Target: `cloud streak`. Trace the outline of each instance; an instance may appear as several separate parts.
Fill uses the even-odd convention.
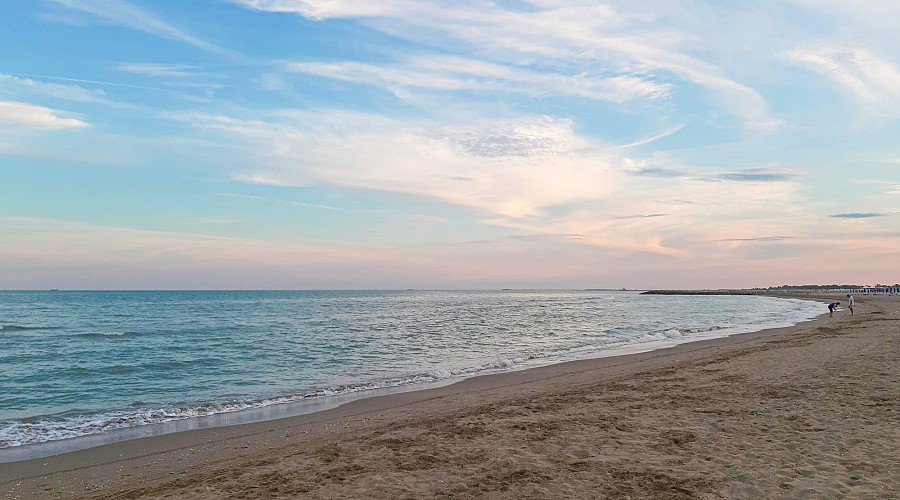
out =
[[[297,206],[337,211],[345,211],[344,209],[320,204],[309,203],[292,200],[288,200],[250,195],[222,192],[219,196],[252,200],[256,200],[274,202]]]
[[[854,213],[842,213],[829,215],[829,217],[834,218],[855,220],[860,219],[866,219],[889,216],[894,214],[888,213],[859,212]]]
[[[796,178],[795,174],[767,168],[760,168],[708,174],[695,169],[683,169],[653,166],[640,166],[635,170],[629,171],[633,176],[669,179],[685,178],[709,182],[744,182],[748,183],[787,182]]]
[[[21,78],[7,74],[0,74],[0,93],[6,93],[12,95],[18,95],[22,93],[28,93],[48,96],[53,98],[80,102],[93,103],[111,104],[102,90],[90,90],[80,86],[41,82],[28,78]]]
[[[197,66],[182,64],[148,63],[120,63],[115,66],[118,71],[156,78],[178,79],[192,77],[196,75]]]
[[[769,236],[767,237],[739,238],[734,238],[720,239],[715,241],[726,242],[771,242],[791,240],[795,238],[791,236]]]
[[[318,20],[329,18],[354,17],[376,17],[386,15],[407,9],[415,9],[418,3],[411,0],[386,0],[378,2],[350,2],[338,0],[315,1],[301,0],[231,0],[235,3],[251,9],[266,12],[290,13],[298,14],[311,19]]]
[[[88,83],[97,85],[119,87],[149,90],[159,91],[163,89],[158,88],[138,85],[126,84],[118,82],[112,82],[84,79],[70,78],[66,77],[20,73],[7,73],[7,75],[15,77],[21,77],[65,81],[79,83]]]
[[[92,15],[107,22],[133,29],[171,40],[182,42],[206,51],[233,58],[239,56],[235,52],[217,46],[174,26],[155,14],[142,8],[122,0],[50,0],[65,7]]]
[[[416,57],[405,63],[390,65],[376,65],[352,62],[326,63],[292,62],[285,65],[287,72],[302,73],[391,89],[400,88],[413,88],[446,91],[493,91],[513,92],[534,95],[567,95],[620,103],[639,98],[654,100],[667,98],[672,85],[657,83],[640,76],[624,75],[609,76],[581,74],[569,75],[550,72],[539,72],[525,68],[518,68],[455,56]]]

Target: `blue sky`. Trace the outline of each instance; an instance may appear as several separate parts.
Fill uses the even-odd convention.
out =
[[[0,288],[283,288],[742,287],[810,283],[894,283],[900,267],[900,3],[889,1],[798,0],[779,2],[410,1],[272,0],[44,0],[9,4],[0,17]]]

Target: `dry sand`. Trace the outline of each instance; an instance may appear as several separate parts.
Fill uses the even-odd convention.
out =
[[[900,297],[859,297],[854,318],[844,311],[795,327],[688,344],[656,352],[562,364],[526,371],[472,379],[443,388],[361,400],[330,411],[255,424],[194,431],[129,441],[54,457],[0,465],[0,498],[161,498],[900,498]]]

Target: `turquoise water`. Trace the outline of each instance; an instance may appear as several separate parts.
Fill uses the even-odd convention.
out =
[[[575,291],[274,291],[34,292],[0,292],[0,448],[9,448],[191,418],[390,387],[403,387],[574,359],[624,349],[651,348],[700,339],[794,324],[821,313],[821,305],[812,302],[748,296],[674,296],[640,295],[635,292]]]

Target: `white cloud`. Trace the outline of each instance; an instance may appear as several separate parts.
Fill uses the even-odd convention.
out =
[[[782,234],[784,226],[801,227],[810,218],[795,206],[800,177],[782,168],[718,171],[711,172],[683,167],[664,155],[632,161],[622,156],[629,145],[599,144],[577,133],[569,120],[546,117],[522,117],[516,120],[485,120],[470,124],[438,124],[427,121],[407,122],[372,115],[323,110],[311,112],[279,112],[265,121],[196,114],[177,117],[248,151],[248,157],[232,157],[237,181],[282,186],[329,184],[367,190],[402,193],[478,210],[484,223],[603,248],[678,256],[705,251],[691,249],[698,244],[712,250],[714,240]],[[734,233],[735,221],[740,221],[741,233]]]
[[[226,135],[226,140],[245,143],[255,154],[253,163],[259,166],[239,173],[239,179],[249,182],[282,185],[303,185],[311,182],[328,183],[357,188],[414,194],[512,217],[534,216],[547,206],[595,197],[614,189],[618,178],[603,153],[574,132],[570,121],[543,117],[514,121],[489,121],[463,126],[425,122],[407,123],[376,116],[349,113],[316,111],[291,115],[279,122],[250,121],[221,116],[185,115],[180,117],[183,121]]]
[[[23,126],[49,130],[88,127],[88,123],[78,119],[72,118],[66,118],[59,115],[63,112],[52,109],[19,102],[0,101],[0,122],[9,122]]]

